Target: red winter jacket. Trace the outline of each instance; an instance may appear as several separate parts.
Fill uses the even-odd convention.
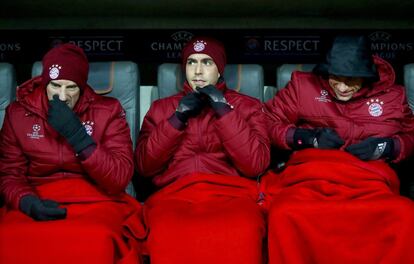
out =
[[[404,87],[395,84],[395,72],[390,64],[378,57],[374,56],[374,60],[379,74],[380,80],[369,87],[364,87],[354,95],[352,99],[346,102],[336,100],[327,80],[312,73],[294,72],[291,79],[286,88],[282,89],[274,98],[266,103],[269,121],[269,132],[273,144],[284,149],[289,149],[287,141],[291,135],[287,136],[289,128],[300,127],[307,128],[328,127],[333,128],[346,143],[342,148],[361,141],[369,137],[392,137],[398,140],[400,153],[394,161],[398,162],[411,154],[414,147],[414,118],[412,112],[407,104]]]
[[[152,104],[144,120],[137,142],[137,147],[135,153],[135,158],[139,174],[148,177],[153,177],[154,184],[160,187],[168,184],[190,173],[199,172],[250,177],[255,177],[262,173],[268,167],[270,159],[269,142],[265,125],[265,116],[260,101],[226,88],[225,83],[218,84],[218,89],[222,90],[227,101],[235,108],[220,118],[217,118],[212,108],[207,105],[199,116],[189,119],[186,128],[181,131],[173,127],[168,120],[175,111],[181,98],[193,89],[186,83],[184,86],[184,92],[156,101]]]
[[[17,208],[21,197],[28,194],[37,194],[34,186],[51,181],[76,177],[84,177],[97,184],[99,188],[109,194],[114,194],[123,191],[133,175],[133,154],[129,128],[125,118],[125,113],[117,99],[97,95],[89,86],[84,89],[74,109],[80,119],[97,144],[96,150],[86,159],[82,161],[75,155],[74,151],[64,138],[57,133],[47,122],[48,103],[45,88],[40,86],[41,78],[37,77],[23,84],[18,90],[17,101],[8,106],[0,136],[0,194],[4,197],[5,203],[13,208]]]

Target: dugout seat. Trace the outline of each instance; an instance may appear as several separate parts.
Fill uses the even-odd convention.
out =
[[[412,63],[404,66],[404,84],[406,91],[407,100],[410,107],[413,112],[414,112],[414,63]]]
[[[291,75],[294,71],[298,71],[311,72],[316,65],[317,64],[283,64],[277,68],[276,74],[276,78],[277,82],[276,87],[278,91],[286,86],[289,81],[290,81],[291,77]]]
[[[224,79],[226,81],[227,87],[242,93],[256,98],[263,102],[264,94],[264,79],[263,68],[261,65],[253,64],[229,64],[225,66]],[[185,73],[183,72],[181,64],[166,63],[159,65],[158,72],[158,81],[157,79],[158,94],[154,93],[159,98],[163,98],[177,93],[182,90],[185,79]]]
[[[16,87],[17,86],[16,82],[16,78],[15,71],[13,65],[12,65],[8,63],[0,63],[0,119],[0,129],[2,126],[5,114],[6,107],[13,101],[15,97]]]

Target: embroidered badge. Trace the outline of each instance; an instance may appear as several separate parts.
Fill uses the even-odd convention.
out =
[[[84,121],[86,122],[82,122],[82,124],[85,128],[86,131],[89,136],[92,136],[93,132],[93,128],[94,122],[92,121]]]
[[[120,114],[120,117],[124,119],[126,118],[126,112],[123,108]]]
[[[329,95],[327,90],[322,89],[320,92],[320,96],[319,97],[315,97],[315,101],[316,100],[320,102],[330,102],[332,101],[328,98],[328,94]]]
[[[206,48],[204,47],[208,44],[204,41],[196,41],[193,45],[194,51],[199,52],[203,51]]]
[[[383,108],[382,106],[384,103],[378,99],[371,99],[366,103],[368,106],[368,111],[371,116],[377,117],[381,116],[383,112]]]
[[[42,134],[40,134],[41,128],[42,127],[38,124],[34,124],[32,127],[32,129],[31,133],[27,133],[27,137],[31,138],[32,139],[39,139],[44,137],[44,135]]]
[[[60,73],[60,71],[62,68],[60,65],[56,64],[55,64],[50,67],[49,68],[49,76],[51,79],[55,79],[58,78],[58,77]]]

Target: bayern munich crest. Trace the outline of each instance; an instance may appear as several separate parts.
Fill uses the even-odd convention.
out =
[[[92,136],[93,132],[93,128],[94,122],[92,121],[84,121],[86,122],[82,122],[82,124],[84,127],[86,131],[89,136]]]
[[[203,51],[205,48],[207,44],[205,41],[196,41],[194,44],[194,51],[199,52]]]
[[[368,107],[368,111],[371,116],[377,117],[382,115],[383,111],[383,105],[384,103],[378,99],[372,99],[367,102]]]
[[[62,68],[63,67],[57,64],[53,64],[53,65],[49,67],[49,77],[52,79],[57,79],[60,73],[60,71]]]

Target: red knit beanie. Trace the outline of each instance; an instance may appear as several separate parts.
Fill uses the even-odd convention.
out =
[[[53,48],[48,52],[44,55],[42,62],[43,68],[41,76],[42,76],[42,83],[45,88],[51,80],[56,80],[63,79],[72,81],[76,83],[81,90],[87,85],[87,81],[89,69],[89,66],[87,58],[83,50],[77,46],[73,44],[66,43]]]
[[[220,75],[223,75],[226,62],[226,55],[224,47],[222,43],[214,39],[206,37],[194,37],[185,45],[182,51],[182,62],[184,69],[187,62],[187,58],[191,55],[197,53],[206,54],[210,56],[213,60],[217,66]]]

